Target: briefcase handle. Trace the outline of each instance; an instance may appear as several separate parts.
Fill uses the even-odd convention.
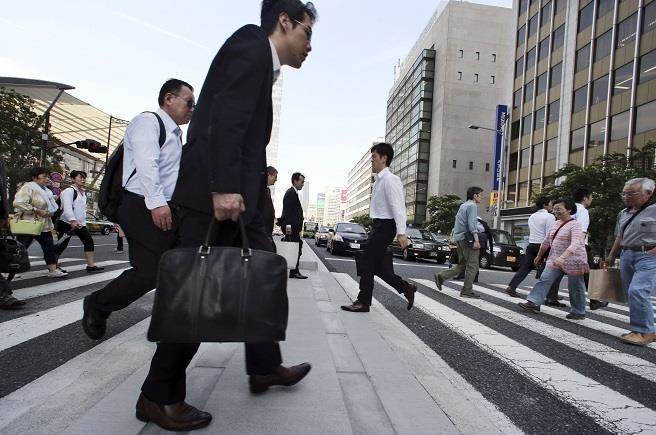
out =
[[[201,245],[198,252],[203,256],[208,255],[211,250],[211,242],[214,238],[216,234],[218,224],[221,223],[217,219],[213,217],[209,226],[205,241],[203,245]],[[241,235],[242,243],[242,258],[251,258],[251,251],[245,229],[245,225],[241,216],[239,216],[238,220],[239,230]]]

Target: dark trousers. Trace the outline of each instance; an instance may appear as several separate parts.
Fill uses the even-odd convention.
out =
[[[123,237],[117,234],[116,238],[117,240],[117,245],[116,249],[119,251],[122,251],[123,249]]]
[[[404,291],[408,285],[403,279],[394,273],[392,261],[385,261],[388,247],[392,242],[396,234],[396,225],[393,219],[374,219],[371,233],[360,260],[359,268],[360,274],[360,282],[359,286],[360,290],[357,299],[360,303],[367,305],[371,305],[374,285],[374,275],[378,276],[400,293]]]
[[[56,264],[57,260],[52,234],[50,231],[46,231],[37,236],[29,235],[17,235],[16,239],[28,249],[32,242],[35,240],[39,243],[42,249],[45,261],[47,265],[51,265]]]
[[[84,252],[94,252],[94,243],[91,235],[87,227],[85,226],[72,230],[71,224],[69,224],[60,220],[55,225],[59,241],[66,234],[71,232],[80,239],[84,246]],[[57,255],[61,255],[68,245],[70,238],[67,239],[58,244],[56,249]]]
[[[299,245],[297,262],[294,271],[299,272],[300,258],[302,254],[302,249],[303,243],[301,238],[299,234],[299,230],[295,229],[293,229],[291,234],[285,236],[285,241],[292,242],[297,242]]]
[[[535,243],[530,243],[527,247],[521,264],[519,270],[515,273],[508,286],[515,291],[521,283],[535,267],[534,265],[534,261],[539,251],[541,244]]]
[[[558,297],[558,293],[561,281],[563,276],[560,276],[553,284],[550,289],[546,299],[550,301],[555,301]],[[591,252],[591,248],[587,245],[584,247],[586,248],[587,258],[588,264],[591,269],[594,267],[593,257]],[[584,274],[585,289],[587,289],[589,280],[589,273]]]

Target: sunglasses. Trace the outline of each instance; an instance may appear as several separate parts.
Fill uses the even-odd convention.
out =
[[[196,106],[195,102],[191,99],[187,100],[183,100],[186,102],[186,106],[188,109],[192,109]],[[172,93],[171,94],[177,97],[183,99],[178,94]]]

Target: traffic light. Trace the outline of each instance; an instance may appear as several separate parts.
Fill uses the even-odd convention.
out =
[[[86,140],[76,141],[75,144],[78,148],[87,149],[91,153],[100,153],[104,154],[108,152],[108,147],[101,145],[98,141],[91,139],[84,139]]]

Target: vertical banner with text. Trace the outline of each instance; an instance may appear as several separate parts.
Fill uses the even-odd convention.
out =
[[[499,189],[500,189],[502,174],[501,160],[503,149],[503,140],[504,126],[507,115],[508,108],[507,105],[497,105],[496,118],[496,129],[494,145],[493,162],[494,168],[491,193],[490,198],[490,210],[493,215],[496,215],[498,208]]]

